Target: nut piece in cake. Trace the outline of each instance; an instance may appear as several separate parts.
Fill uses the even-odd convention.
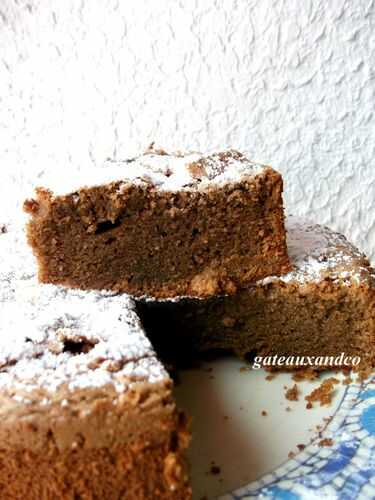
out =
[[[129,161],[108,163],[105,167],[89,169],[67,179],[44,179],[43,186],[36,189],[35,199],[26,200],[24,208],[29,214],[28,239],[38,260],[40,281],[84,289],[107,289],[159,298],[186,296],[207,297],[220,293],[234,293],[238,288],[270,275],[278,275],[290,270],[286,246],[282,197],[282,177],[270,167],[255,164],[244,155],[232,150],[215,154],[185,153],[168,154],[164,151],[151,149],[143,155]]]

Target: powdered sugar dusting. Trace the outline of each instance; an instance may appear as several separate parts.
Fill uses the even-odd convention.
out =
[[[38,284],[35,275],[35,263],[26,260],[26,255],[30,252],[26,245],[22,230],[9,227],[9,231],[0,235],[0,281],[1,285],[0,302],[0,388],[14,392],[14,396],[19,398],[35,390],[43,389],[52,395],[62,385],[69,391],[91,387],[99,387],[109,384],[121,393],[137,381],[158,382],[169,376],[157,359],[150,343],[143,331],[132,300],[127,295],[117,295],[111,292],[86,292],[66,289],[62,287]],[[15,251],[9,253],[11,246]]]
[[[206,189],[212,185],[221,185],[240,181],[245,176],[254,176],[264,171],[265,166],[253,162],[244,155],[236,151],[228,151],[220,153],[176,153],[156,152],[151,151],[131,160],[117,161],[108,161],[101,167],[80,170],[74,177],[47,175],[38,180],[38,184],[51,190],[55,195],[72,193],[87,185],[89,178],[91,186],[107,184],[113,182],[151,185],[159,190],[170,191]]]
[[[26,236],[23,230],[20,229],[24,222],[25,217],[21,216],[19,219],[10,221],[2,225],[3,230],[0,234],[0,306],[3,303],[15,298],[15,284],[17,280],[26,280],[32,278],[36,273],[36,263],[32,253],[26,242]]]
[[[289,217],[286,222],[288,251],[294,271],[280,277],[268,277],[258,283],[264,284],[275,281],[306,283],[313,282],[318,282],[326,278],[335,281],[339,281],[347,285],[351,283],[359,283],[372,274],[372,269],[367,265],[367,261],[362,253],[355,247],[342,235],[331,230],[327,227],[311,223],[295,217]]]

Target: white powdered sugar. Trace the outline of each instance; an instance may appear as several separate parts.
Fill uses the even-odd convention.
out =
[[[96,186],[107,184],[113,182],[143,184],[150,185],[162,191],[173,192],[183,190],[189,190],[204,189],[212,185],[220,185],[237,182],[247,176],[254,176],[264,171],[265,166],[253,162],[243,155],[235,151],[229,151],[222,153],[183,153],[159,154],[151,152],[133,159],[121,161],[108,161],[101,167],[92,167],[88,170],[82,169],[72,177],[66,176],[45,176],[37,180],[39,185],[49,189],[56,195],[60,195],[72,193],[87,185]]]
[[[10,221],[5,224],[0,224],[2,229],[0,232],[0,305],[14,298],[15,294],[15,284],[17,280],[26,280],[32,278],[36,273],[36,263],[29,246],[27,245],[25,232],[20,229],[24,223],[24,217],[20,217],[19,219]]]
[[[339,281],[346,285],[353,283],[359,283],[365,275],[370,275],[372,269],[363,266],[363,254],[346,240],[344,236],[331,230],[327,227],[311,223],[296,217],[289,217],[286,222],[288,250],[293,270],[285,275],[268,277],[258,282],[260,284],[265,284],[276,281],[305,283],[318,282],[325,278],[335,281]]]
[[[137,381],[158,382],[169,376],[157,359],[150,343],[144,332],[132,301],[128,296],[107,292],[87,292],[67,289],[58,286],[38,284],[35,275],[35,262],[27,256],[32,252],[26,245],[23,230],[7,225],[7,232],[0,234],[0,388],[14,393],[14,397],[23,399],[25,395],[41,388],[52,395],[61,386],[70,391],[91,387],[99,387],[109,384],[121,393]]]

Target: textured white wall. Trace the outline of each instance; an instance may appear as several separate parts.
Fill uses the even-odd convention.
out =
[[[203,149],[232,147],[250,150],[254,159],[271,164],[284,174],[288,211],[309,216],[343,231],[375,258],[375,113],[375,2],[367,0],[236,0],[199,1],[153,0],[1,0],[0,7],[0,163],[3,203],[11,181],[23,186],[45,169],[57,168],[62,175],[73,175],[73,170],[83,165],[100,163],[107,157],[123,157],[133,154],[153,140],[167,147]]]

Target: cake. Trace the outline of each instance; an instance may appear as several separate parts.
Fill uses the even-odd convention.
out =
[[[69,290],[53,285],[39,285],[28,262],[22,235],[11,227],[0,234],[0,428],[0,498],[37,500],[42,499],[162,499],[185,500],[192,497],[183,453],[190,439],[186,418],[177,411],[171,392],[172,381],[155,354],[136,313],[133,301],[127,296],[109,292]]]
[[[198,153],[169,153],[152,149],[141,156],[124,162],[108,162],[105,166],[55,179],[44,179],[42,187],[37,188],[35,198],[26,200],[24,207],[30,218],[28,225],[28,239],[38,261],[40,282],[84,289],[104,289],[157,298],[184,296],[207,297],[222,293],[231,294],[237,290],[269,275],[277,275],[290,271],[285,239],[281,175],[270,167],[253,163],[245,155],[233,150],[205,155]]]
[[[321,369],[334,366],[373,366],[375,362],[375,273],[365,256],[343,236],[323,226],[304,222],[292,217],[287,223],[289,253],[293,267],[292,271],[282,276],[267,277],[233,295],[215,297],[205,300],[187,298],[161,301],[144,300],[138,303],[139,312],[143,316],[148,334],[165,356],[170,353],[174,360],[179,351],[186,360],[188,352],[215,350],[230,351],[252,362],[262,360],[265,368],[284,369],[310,365],[309,358],[313,358],[314,368]],[[284,357],[283,364],[276,360]]]
[[[27,499],[156,499],[188,500],[192,495],[184,456],[190,437],[187,419],[176,407],[172,393],[173,384],[163,365],[169,361],[178,362],[179,353],[185,359],[205,351],[230,351],[247,360],[274,358],[274,354],[285,359],[315,358],[324,359],[315,368],[333,367],[323,363],[326,358],[341,359],[340,354],[359,359],[362,366],[373,366],[375,362],[375,273],[366,258],[341,235],[321,226],[289,218],[287,242],[292,268],[284,274],[267,276],[236,292],[204,299],[188,297],[159,300],[141,298],[136,302],[127,295],[114,291],[86,291],[49,284],[38,284],[23,233],[11,225],[3,225],[0,234],[0,377],[0,491],[4,498]],[[287,362],[280,366],[263,365],[273,369],[293,368],[295,364]]]

